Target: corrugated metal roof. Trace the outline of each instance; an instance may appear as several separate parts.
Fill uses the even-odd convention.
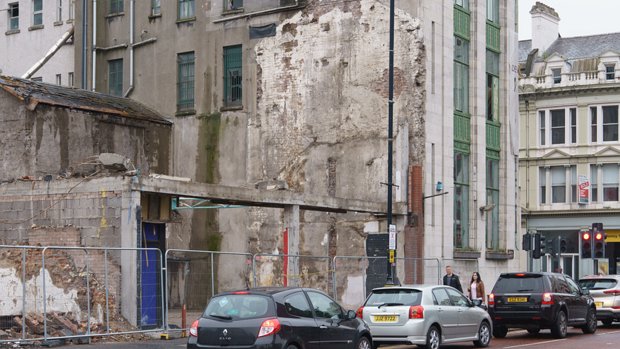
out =
[[[98,112],[117,115],[130,119],[141,120],[172,126],[172,122],[163,117],[161,114],[136,101],[127,98],[119,97],[78,89],[49,84],[13,77],[0,75],[0,87],[29,105],[33,108],[39,103],[93,112]]]
[[[597,58],[588,58],[584,59],[581,59],[575,60],[571,62],[571,72],[594,72],[598,70],[598,65],[599,59]]]

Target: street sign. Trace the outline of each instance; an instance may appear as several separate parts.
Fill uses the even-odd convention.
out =
[[[396,248],[396,226],[394,225],[390,225],[389,228],[389,249],[391,250],[395,250]]]

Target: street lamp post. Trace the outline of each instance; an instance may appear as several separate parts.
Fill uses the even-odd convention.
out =
[[[393,98],[394,90],[394,15],[395,0],[390,0],[389,39],[389,72],[388,115],[388,161],[387,206],[387,222],[390,240],[394,239],[393,243],[388,243],[388,252],[387,275],[386,285],[394,285],[396,269],[396,265],[395,261],[396,255],[395,233],[392,233],[392,190],[393,184],[392,180],[393,142],[393,106],[394,102]]]

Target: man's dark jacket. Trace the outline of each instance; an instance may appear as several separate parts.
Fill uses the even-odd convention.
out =
[[[461,292],[463,292],[462,289],[460,281],[457,275],[453,273],[451,278],[446,273],[443,278],[443,284],[446,285],[451,286],[455,288]]]

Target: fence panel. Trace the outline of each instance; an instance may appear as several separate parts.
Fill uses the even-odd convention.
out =
[[[253,286],[254,276],[252,269],[253,254],[244,253],[192,250],[171,249],[166,251],[165,258],[166,300],[166,328],[170,331],[179,331],[187,329],[195,319],[199,318],[211,297],[218,293],[231,290],[248,288]]]

